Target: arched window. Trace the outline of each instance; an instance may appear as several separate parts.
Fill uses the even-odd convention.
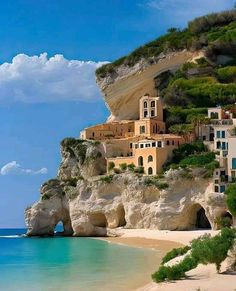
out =
[[[143,166],[143,157],[141,155],[138,159],[138,164],[139,166]]]
[[[153,162],[153,157],[154,156],[150,155],[148,157],[148,162]]]
[[[147,101],[144,101],[144,108],[147,108]]]
[[[155,107],[155,101],[151,101],[151,107]]]
[[[149,167],[148,170],[148,175],[152,175],[153,174],[153,170],[152,167]]]

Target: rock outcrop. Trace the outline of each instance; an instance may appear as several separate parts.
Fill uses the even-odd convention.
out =
[[[61,221],[64,226],[64,235],[87,236],[102,236],[112,234],[112,229],[119,227],[179,230],[191,229],[207,226],[216,228],[216,218],[222,216],[227,212],[224,200],[223,194],[212,194],[212,186],[208,179],[204,178],[204,170],[195,170],[190,173],[185,169],[169,170],[164,176],[149,178],[128,171],[118,174],[107,176],[102,175],[105,170],[102,144],[72,139],[65,139],[61,146],[62,159],[57,178],[49,181],[42,185],[40,201],[36,203],[25,212],[28,235],[53,235],[56,224]]]
[[[110,74],[103,77],[97,77],[97,82],[104,96],[105,101],[111,113],[111,115],[108,121],[131,119],[138,119],[139,113],[138,102],[140,97],[147,93],[153,96],[158,96],[157,87],[155,81],[159,75],[166,71],[175,72],[182,65],[187,62],[190,62],[198,58],[200,58],[205,54],[201,51],[195,52],[184,50],[183,51],[167,53],[168,54],[161,53],[158,57],[154,57],[150,60],[141,60],[131,67],[123,64]]]

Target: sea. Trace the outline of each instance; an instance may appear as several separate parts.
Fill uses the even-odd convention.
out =
[[[58,290],[109,291],[123,291],[133,290],[151,281],[151,273],[157,269],[161,256],[161,251],[127,246],[125,245],[111,243],[101,240],[89,238],[63,237],[57,236],[53,238],[39,238],[35,237],[31,238],[25,237],[26,229],[0,229],[0,291],[31,291]]]

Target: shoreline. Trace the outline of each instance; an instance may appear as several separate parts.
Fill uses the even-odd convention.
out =
[[[232,273],[226,273],[226,265],[222,263],[221,274],[217,274],[215,266],[216,265],[211,264],[207,265],[198,265],[198,267],[188,272],[187,273],[187,278],[182,280],[171,282],[166,282],[159,284],[152,282],[151,279],[135,290],[140,291],[194,291],[198,290],[211,291],[220,291],[224,290],[231,291],[236,291],[236,272]],[[134,229],[118,229],[115,233],[117,237],[100,238],[110,243],[122,244],[133,247],[138,247],[164,251],[163,255],[171,249],[175,247],[180,247],[188,244],[194,239],[207,233],[213,236],[216,235],[219,231],[207,230],[181,231],[162,231],[156,230]]]

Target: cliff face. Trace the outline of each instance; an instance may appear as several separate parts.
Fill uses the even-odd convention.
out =
[[[157,96],[158,92],[157,90],[160,84],[156,84],[155,80],[164,72],[170,71],[171,72],[175,72],[182,65],[187,62],[190,62],[203,56],[203,51],[192,52],[184,50],[179,52],[174,52],[166,54],[162,53],[157,57],[153,57],[152,60],[147,60],[143,59],[136,63],[134,66],[130,67],[124,64],[116,68],[116,70],[109,74],[103,77],[99,76],[97,78],[97,82],[104,96],[105,101],[111,113],[109,121],[129,119],[138,119],[139,113],[139,98],[148,92],[152,96]]]
[[[61,221],[64,226],[64,235],[87,236],[100,236],[112,234],[112,229],[122,226],[129,228],[143,228],[179,230],[186,229],[193,229],[200,223],[204,223],[204,217],[198,218],[201,210],[205,213],[212,227],[216,229],[215,218],[227,213],[223,195],[211,193],[212,186],[207,179],[203,178],[204,170],[194,170],[191,174],[185,170],[171,170],[162,177],[150,179],[127,171],[122,174],[110,176],[97,176],[98,171],[101,175],[104,170],[103,163],[102,145],[69,139],[71,140],[62,142],[61,150],[63,159],[58,172],[58,177],[45,183],[41,188],[41,196],[39,201],[25,211],[26,222],[29,236],[38,235],[53,235],[56,224]],[[82,178],[80,174],[89,172],[89,178]]]

